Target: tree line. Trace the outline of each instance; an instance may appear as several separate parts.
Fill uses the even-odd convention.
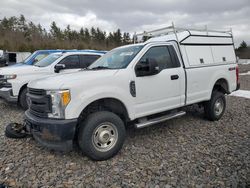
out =
[[[250,48],[245,41],[242,41],[239,46],[236,50],[236,55],[241,59],[250,59]]]
[[[40,25],[41,24],[36,24],[31,21],[27,21],[23,14],[18,17],[13,16],[8,18],[4,17],[0,22],[0,49],[11,51],[28,51],[32,52],[36,50],[43,49],[88,49],[105,50],[109,50],[115,47],[132,43],[132,39],[129,33],[127,32],[122,33],[120,28],[113,32],[108,32],[104,31],[98,27],[85,28],[83,27],[78,31],[71,28],[70,25],[63,29],[57,26],[56,22],[52,22],[49,30],[47,30]]]

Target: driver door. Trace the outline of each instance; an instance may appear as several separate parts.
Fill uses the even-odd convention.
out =
[[[141,117],[160,112],[176,108],[181,106],[181,95],[184,94],[184,89],[181,88],[181,83],[185,83],[184,72],[183,68],[181,66],[173,46],[164,45],[160,46],[156,46],[149,48],[137,64],[138,65],[143,66],[142,64],[146,62],[154,61],[158,67],[155,67],[159,70],[158,74],[153,75],[149,75],[145,74],[145,76],[141,75],[136,72],[134,73],[138,76],[135,77],[136,93],[136,103],[135,107],[136,117]]]
[[[61,73],[65,73],[76,72],[76,71],[81,69],[80,64],[80,60],[78,55],[71,55],[64,58],[64,59],[59,62],[59,64],[64,64],[65,66],[65,68],[59,72]]]

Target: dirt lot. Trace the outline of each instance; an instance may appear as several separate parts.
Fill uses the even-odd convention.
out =
[[[123,148],[119,154],[110,160],[101,162],[93,162],[86,157],[79,151],[73,151],[69,153],[54,152],[41,147],[32,138],[17,140],[7,139],[4,135],[4,129],[7,123],[11,122],[22,121],[23,113],[20,109],[13,105],[11,106],[0,100],[0,184],[3,183],[16,187],[144,187],[147,185],[149,187],[250,187],[250,100],[237,97],[227,96],[227,109],[222,119],[217,122],[211,122],[203,119],[202,109],[200,109],[196,106],[187,108],[188,114],[181,118],[169,121],[165,123],[140,130],[136,130],[132,127],[128,128],[127,139]],[[241,76],[242,87],[246,90],[250,90],[250,76]]]

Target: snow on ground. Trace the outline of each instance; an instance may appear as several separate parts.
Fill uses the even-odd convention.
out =
[[[245,73],[240,73],[239,75],[241,76],[250,75],[250,71],[249,71]]]
[[[230,96],[233,96],[246,98],[250,99],[250,91],[246,90],[238,90],[230,94]]]
[[[239,59],[238,62],[238,64],[250,64],[250,59]]]

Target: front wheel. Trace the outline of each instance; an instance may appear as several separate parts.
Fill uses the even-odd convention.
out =
[[[19,103],[22,108],[22,109],[27,110],[28,108],[28,102],[26,94],[27,96],[27,88],[24,88],[21,92],[19,98]]]
[[[216,91],[215,90],[212,94],[210,101],[207,101],[204,106],[204,109],[206,118],[212,121],[216,121],[220,119],[223,115],[225,111],[226,107],[226,101],[225,96],[222,92]]]
[[[100,111],[89,115],[85,121],[81,123],[80,128],[78,134],[78,143],[80,147],[84,154],[85,154],[90,158],[94,160],[105,160],[110,158],[117,154],[122,147],[125,139],[126,132],[124,124],[120,117],[115,114],[111,112],[105,111]]]

